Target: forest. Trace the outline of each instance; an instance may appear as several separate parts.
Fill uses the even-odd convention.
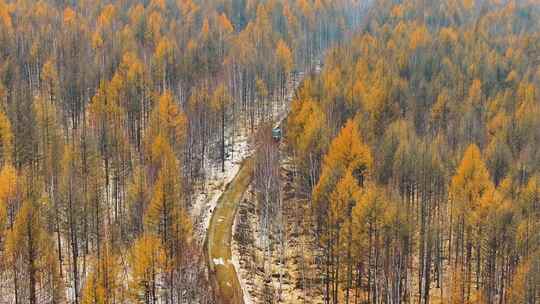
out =
[[[319,303],[323,304],[398,303],[457,303],[540,304],[540,2],[536,0],[114,0],[0,0],[0,304],[34,304]]]

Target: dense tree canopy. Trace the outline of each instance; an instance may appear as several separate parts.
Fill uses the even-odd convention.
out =
[[[0,298],[13,303],[177,303],[212,302],[202,250],[202,236],[195,235],[192,211],[196,189],[205,184],[206,175],[215,161],[221,161],[223,171],[233,149],[235,132],[244,126],[254,128],[277,113],[290,89],[291,77],[299,71],[312,69],[323,50],[342,37],[353,25],[362,5],[345,1],[191,1],[34,1],[0,0]]]
[[[0,0],[0,299],[10,303],[214,303],[200,232],[207,219],[193,212],[213,212],[214,205],[198,206],[210,176],[221,170],[224,185],[228,161],[235,162],[237,133],[243,133],[254,148],[252,185],[262,232],[264,286],[275,276],[271,263],[288,268],[284,253],[278,262],[268,258],[273,248],[284,248],[287,235],[310,241],[311,252],[302,252],[315,276],[303,273],[297,288],[303,290],[305,303],[320,297],[324,303],[539,303],[540,295],[540,5],[537,0],[510,1],[488,0],[380,0],[247,0],[53,1]],[[301,227],[291,233],[283,228],[289,205]],[[273,130],[273,124],[288,112],[281,129]],[[283,187],[284,174],[295,183]]]
[[[383,303],[411,302],[418,303],[536,303],[539,298],[537,267],[538,243],[529,242],[531,237],[538,238],[539,234],[529,229],[538,223],[538,197],[534,195],[540,168],[539,71],[538,50],[540,38],[539,7],[536,1],[379,1],[373,5],[360,31],[348,42],[332,48],[327,53],[321,73],[305,80],[293,103],[287,127],[290,150],[300,177],[300,189],[312,202],[316,233],[320,234],[320,256],[325,274],[320,286],[326,303],[356,302]],[[360,190],[349,185],[347,195],[340,186],[347,181],[347,168],[363,164],[368,176]],[[351,249],[341,250],[336,247],[348,237],[335,232],[333,221],[351,222]],[[344,141],[344,130],[355,127],[354,140]],[[357,153],[355,141],[362,142],[363,151],[371,151],[372,159],[368,161],[367,152]],[[341,201],[347,197],[353,207],[349,213]]]

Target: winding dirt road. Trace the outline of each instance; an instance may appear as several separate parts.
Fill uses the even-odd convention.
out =
[[[251,182],[253,174],[253,157],[249,157],[243,162],[239,171],[219,199],[210,221],[205,244],[206,244],[209,273],[210,280],[218,303],[227,304],[244,304],[242,289],[234,266],[232,263],[231,245],[232,233],[232,227],[239,203]]]
[[[207,261],[209,272],[209,277],[215,296],[216,303],[227,304],[244,304],[244,297],[241,285],[236,270],[232,261],[231,244],[233,223],[238,209],[238,206],[244,194],[247,190],[253,178],[254,157],[251,155],[244,160],[238,172],[234,178],[229,184],[219,199],[213,212],[206,235],[205,245],[207,256]],[[305,73],[301,72],[292,81],[292,85],[286,100],[289,102],[293,99],[293,94],[302,80]],[[276,122],[275,126],[280,126],[288,114],[288,107],[276,117]],[[320,61],[315,69],[316,74],[320,71]]]

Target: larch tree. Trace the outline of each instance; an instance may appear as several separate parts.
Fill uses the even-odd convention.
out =
[[[57,111],[53,96],[48,99],[41,96],[37,96],[34,102],[33,108],[38,126],[38,135],[39,139],[38,146],[38,151],[40,158],[40,173],[43,178],[45,191],[49,201],[49,207],[47,211],[47,222],[56,234],[56,249],[59,263],[62,264],[63,258],[61,236],[61,222],[62,212],[60,194],[59,196],[61,171],[60,169],[63,150],[60,125],[58,120]],[[60,267],[60,274],[62,277],[62,270]]]
[[[287,45],[283,40],[279,40],[276,47],[276,54],[278,65],[278,78],[280,91],[280,95],[281,99],[285,98],[287,82],[289,78],[288,77],[293,69],[294,59],[293,55],[290,49]]]
[[[171,71],[174,58],[174,53],[175,45],[170,39],[166,37],[162,37],[157,44],[153,57],[155,62],[153,66],[155,77],[159,82],[155,84],[160,86],[161,90],[165,90],[169,88],[169,81],[172,75],[172,71]]]
[[[344,280],[340,276],[340,272],[343,263],[347,272],[342,276],[345,278],[345,302],[349,303],[350,291],[352,284],[352,274],[353,270],[352,255],[352,241],[353,237],[352,222],[352,210],[356,205],[360,198],[361,190],[357,180],[353,177],[352,172],[348,171],[338,182],[334,190],[330,195],[329,218],[331,262],[334,267],[332,275],[332,279],[334,286],[332,287],[333,293],[332,297],[334,303],[339,303],[339,298],[340,282]]]
[[[143,233],[144,229],[144,213],[148,205],[149,199],[149,194],[145,191],[148,187],[147,182],[147,178],[145,170],[140,166],[135,167],[133,175],[127,189],[128,211],[130,231],[134,237]]]
[[[186,287],[182,278],[182,271],[187,261],[183,256],[191,246],[192,232],[192,224],[185,203],[184,195],[181,188],[182,184],[178,161],[175,157],[171,147],[168,143],[167,139],[159,135],[152,146],[151,154],[155,164],[151,170],[157,170],[153,187],[152,195],[144,216],[145,230],[158,236],[166,251],[168,270],[165,281],[165,286],[169,299],[179,298],[181,293]]]
[[[220,143],[221,149],[220,153],[221,157],[221,168],[222,172],[225,172],[225,159],[226,155],[225,146],[225,134],[226,120],[227,114],[226,116],[227,109],[230,104],[232,99],[224,85],[220,84],[214,91],[212,98],[212,104],[214,111],[219,112],[220,120]]]
[[[300,171],[305,173],[309,193],[314,188],[318,180],[320,167],[322,162],[322,156],[327,146],[326,138],[328,130],[325,126],[326,116],[318,103],[314,100],[305,97],[301,97],[292,101],[291,109],[291,113],[287,119],[288,128],[286,134],[287,139],[290,143],[295,158]]]
[[[52,249],[52,241],[44,227],[41,219],[39,203],[26,200],[19,210],[12,227],[7,234],[6,239],[5,257],[11,271],[15,302],[24,302],[32,304],[37,304],[40,298],[45,298],[54,303],[62,302],[64,296],[63,285],[59,276],[59,265]],[[45,283],[46,288],[42,289],[39,287]]]
[[[369,147],[363,143],[355,121],[349,120],[341,130],[337,136],[332,142],[323,162],[321,175],[318,182],[313,191],[314,211],[314,215],[317,220],[318,229],[325,252],[326,269],[325,280],[325,296],[329,302],[332,297],[332,303],[337,303],[338,299],[338,270],[333,269],[336,256],[334,244],[339,243],[339,227],[340,221],[347,219],[351,216],[352,204],[350,202],[351,198],[348,198],[347,207],[344,214],[332,216],[332,210],[340,207],[333,205],[340,201],[332,198],[333,191],[343,178],[343,183],[352,183],[361,188],[367,181],[370,175],[373,164],[373,158]],[[335,234],[330,233],[333,230],[337,230]],[[332,282],[332,288],[329,286]]]
[[[124,282],[121,275],[123,270],[120,263],[120,258],[112,252],[112,249],[108,244],[102,248],[99,257],[93,260],[91,270],[86,279],[82,288],[80,304],[94,304],[98,303],[109,304],[124,303],[127,299],[126,293],[124,289]]]
[[[231,22],[227,15],[225,13],[221,13],[217,18],[218,25],[219,43],[219,49],[218,53],[221,58],[225,57],[226,52],[226,48],[229,40],[234,31],[234,26]]]
[[[540,253],[535,252],[531,257],[520,262],[517,268],[514,280],[513,280],[508,293],[508,301],[515,303],[534,303],[539,296],[538,285],[540,281],[540,268],[539,257]]]
[[[157,172],[152,196],[150,203],[146,211],[145,218],[146,229],[160,236],[162,242],[166,245],[170,245],[171,239],[170,234],[173,226],[175,207],[181,202],[180,182],[178,173],[178,163],[167,140],[163,136],[158,136],[154,142],[152,154],[156,159],[157,164],[156,168]]]
[[[79,225],[81,224],[82,208],[80,190],[74,185],[78,184],[80,176],[79,165],[79,155],[77,149],[74,145],[65,145],[62,157],[62,168],[59,180],[59,197],[63,221],[59,230],[63,232],[63,237],[68,245],[68,258],[70,262],[69,276],[71,285],[73,289],[74,301],[79,304],[80,288],[81,284],[80,275],[81,271],[80,267],[81,261],[79,260],[80,254],[80,232]],[[61,247],[61,237],[58,241]],[[58,254],[61,255],[61,249]]]
[[[324,159],[319,180],[313,192],[313,196],[317,209],[325,215],[328,213],[323,210],[328,210],[329,196],[331,191],[342,177],[348,172],[356,179],[356,183],[362,187],[370,175],[370,171],[373,165],[373,158],[369,147],[363,142],[357,126],[357,121],[349,120],[343,127],[338,135],[332,142]]]
[[[41,82],[43,93],[46,99],[52,104],[58,103],[59,93],[59,78],[55,60],[51,58],[44,63],[41,74]]]
[[[158,237],[148,234],[144,234],[134,242],[132,246],[128,258],[129,264],[132,271],[132,276],[128,284],[130,292],[130,297],[137,303],[143,303],[147,304],[154,303],[158,303],[160,296],[160,286],[164,275],[167,271],[166,253],[161,241]]]
[[[482,158],[479,148],[472,143],[465,151],[461,162],[455,174],[452,179],[449,191],[451,206],[450,223],[453,231],[451,242],[452,249],[449,251],[453,254],[455,267],[461,267],[464,280],[461,293],[461,299],[464,301],[469,299],[470,293],[472,269],[473,247],[478,251],[480,248],[480,243],[475,241],[474,234],[478,228],[473,221],[473,215],[479,211],[482,196],[494,189],[486,166]]]
[[[393,282],[391,270],[383,268],[382,265],[389,265],[386,253],[390,252],[393,248],[390,243],[398,233],[392,231],[389,237],[385,235],[385,229],[392,227],[388,222],[398,219],[395,207],[393,208],[385,189],[372,184],[369,184],[362,192],[357,203],[352,210],[351,220],[352,240],[352,259],[355,268],[354,283],[354,301],[365,300],[369,302],[376,302],[385,297],[385,291],[389,297],[396,298],[389,291],[388,284]],[[399,278],[402,273],[393,273]],[[400,263],[393,264],[399,267]],[[399,254],[393,257],[399,258]],[[398,293],[397,298],[402,295]],[[383,274],[386,279],[382,279]]]
[[[18,202],[17,172],[15,168],[10,164],[5,164],[0,171],[0,199],[1,207],[3,210],[2,212],[5,216],[3,224],[7,224],[10,229],[12,228],[15,218],[18,207],[17,200]],[[6,228],[3,225],[2,228]]]
[[[11,124],[8,118],[3,111],[0,111],[0,160],[4,163],[10,163],[13,159],[13,134]]]
[[[496,277],[496,273],[501,272],[505,266],[504,259],[500,259],[506,255],[504,249],[513,236],[508,232],[514,230],[513,213],[509,199],[505,197],[503,189],[485,192],[480,201],[479,208],[474,215],[474,223],[478,230],[475,237],[479,239],[480,245],[477,246],[476,276],[475,280],[476,290],[476,297],[487,303],[493,302],[498,297],[503,297],[504,287],[499,286]]]
[[[153,110],[150,117],[150,125],[151,129],[147,135],[148,140],[154,140],[156,136],[161,135],[165,138],[173,149],[177,158],[180,159],[183,151],[184,143],[186,136],[186,130],[187,120],[186,116],[178,104],[178,103],[170,91],[165,91],[158,99],[156,105]]]

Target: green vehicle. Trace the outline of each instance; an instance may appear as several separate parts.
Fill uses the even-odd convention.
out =
[[[272,136],[275,141],[280,141],[282,136],[282,132],[280,127],[279,126],[272,129]]]

